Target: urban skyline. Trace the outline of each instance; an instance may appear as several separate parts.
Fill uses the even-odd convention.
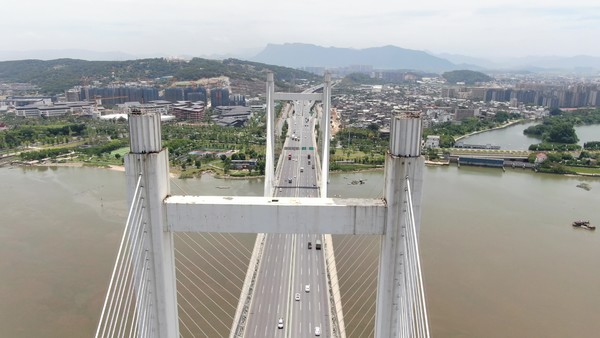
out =
[[[524,2],[508,0],[446,2],[439,0],[411,3],[376,0],[367,2],[332,0],[324,3],[313,0],[291,3],[272,0],[261,0],[250,3],[239,0],[224,2],[196,2],[180,0],[167,4],[163,1],[149,0],[143,2],[139,0],[92,2],[84,6],[72,0],[58,0],[50,2],[35,0],[28,2],[10,2],[3,5],[3,12],[8,13],[0,24],[0,29],[6,32],[0,51],[69,50],[85,50],[101,52],[119,52],[139,57],[166,56],[225,56],[252,57],[269,43],[310,43],[328,47],[363,48],[392,45],[410,49],[424,50],[434,54],[447,53],[495,59],[504,57],[600,55],[600,45],[592,43],[600,33],[600,8],[594,0],[575,0],[568,3],[554,0]]]

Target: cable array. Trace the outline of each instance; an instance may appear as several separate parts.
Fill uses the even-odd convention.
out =
[[[195,233],[175,233],[175,257],[178,295],[178,305],[180,317],[180,336],[185,337],[208,337],[227,336],[230,331],[244,282],[244,278],[251,254],[248,249],[235,235],[229,234]],[[232,243],[239,243],[233,247]]]
[[[428,321],[419,252],[419,248],[413,208],[410,181],[406,177],[405,202],[406,203],[405,214],[406,226],[403,238],[406,250],[403,256],[404,280],[400,301],[401,301],[402,314],[401,323],[402,337],[430,337]]]
[[[374,337],[374,329],[378,265],[378,258],[380,243],[374,236],[347,236],[336,236],[335,251],[335,257],[338,273],[338,285],[332,285],[332,290],[340,294],[339,300],[343,303],[345,328],[345,332],[348,338]],[[410,183],[407,178],[407,187],[405,191],[405,209],[403,214],[405,226],[403,237],[405,251],[401,265],[403,278],[400,299],[400,305],[403,310],[399,328],[402,337],[430,337],[420,261],[417,234],[415,224]]]
[[[144,213],[145,212],[141,174],[138,179],[114,267],[112,273],[95,337],[149,337],[154,335],[154,317],[153,308],[154,300],[148,286],[151,277],[150,268],[150,258],[145,245],[148,238]]]
[[[252,247],[255,235],[243,235],[224,233],[185,233],[174,233],[175,266],[176,270],[180,337],[224,337],[229,335],[238,304],[249,262],[252,255]],[[186,193],[175,181],[171,180],[185,195]]]
[[[332,292],[337,292],[338,300],[335,306],[343,306],[345,328],[342,328],[347,338],[361,338],[373,336],[374,326],[378,263],[379,247],[379,237],[363,235],[358,236],[350,235],[336,236],[335,246],[335,259],[338,273],[337,284],[332,283]],[[326,259],[331,260],[334,253],[332,251]]]

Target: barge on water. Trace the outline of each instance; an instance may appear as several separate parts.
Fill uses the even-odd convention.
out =
[[[589,221],[583,221],[579,220],[581,221],[574,221],[572,224],[573,227],[576,227],[590,230],[594,230],[597,228],[593,225],[591,225]]]

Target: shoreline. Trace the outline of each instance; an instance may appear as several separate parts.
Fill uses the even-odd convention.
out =
[[[455,139],[455,143],[456,142],[464,138],[486,132],[501,129],[506,128],[512,125],[527,121],[528,120],[522,119],[518,119],[520,120],[510,121],[502,125],[492,128],[489,129],[476,131],[471,133],[460,136]]]

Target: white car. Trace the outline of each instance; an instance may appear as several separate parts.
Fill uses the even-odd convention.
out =
[[[300,299],[300,293],[296,293],[294,299],[297,301],[301,300]]]
[[[284,323],[283,318],[280,318],[278,322],[278,329],[282,329],[284,325]]]
[[[306,285],[305,286],[305,292],[310,292],[310,285],[308,284]]]
[[[316,326],[315,329],[315,336],[320,336],[321,331],[319,326]]]

